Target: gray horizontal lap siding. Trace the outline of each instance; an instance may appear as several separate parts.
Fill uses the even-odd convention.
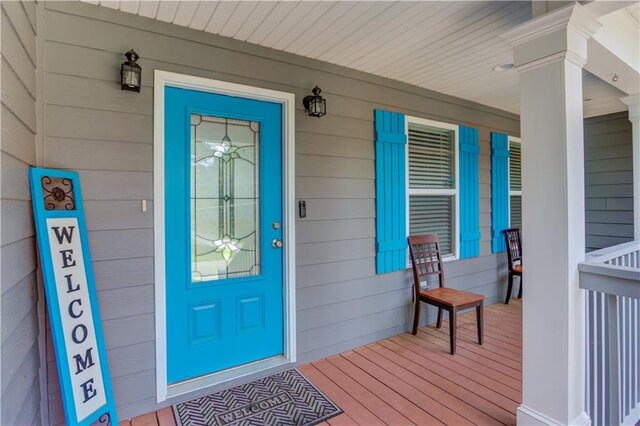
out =
[[[38,320],[35,242],[28,179],[28,168],[36,163],[36,44],[36,15],[35,4],[31,2],[1,2],[1,76],[2,98],[0,116],[2,123],[0,162],[1,175],[2,233],[0,237],[2,272],[1,280],[0,335],[2,359],[0,424],[4,425],[41,423],[40,408],[41,398],[39,374],[40,365],[39,334]]]
[[[504,296],[504,260],[490,253],[490,130],[519,134],[519,120],[513,115],[396,82],[316,61],[81,3],[47,3],[45,43],[45,166],[79,170],[85,196],[89,234],[115,396],[121,418],[156,409],[154,333],[152,212],[140,212],[140,199],[152,200],[152,151],[153,69],[159,69],[296,93],[296,200],[306,199],[308,218],[296,220],[296,249],[298,348],[300,361],[311,360],[407,330],[411,314],[411,286],[409,272],[375,275],[375,229],[373,108],[384,108],[422,117],[480,128],[481,257],[446,264],[450,285],[483,293],[492,302]],[[122,53],[133,47],[142,55],[143,86],[140,94],[121,91],[117,82]],[[328,100],[328,115],[320,119],[307,118],[300,101],[318,83]],[[60,401],[53,356],[49,354],[49,388],[52,406]],[[49,413],[53,424],[63,421],[60,407]]]
[[[633,201],[632,138],[632,130],[627,111],[585,119],[585,186],[586,250],[590,251],[632,241],[634,232]]]

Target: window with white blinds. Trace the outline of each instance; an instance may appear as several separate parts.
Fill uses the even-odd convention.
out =
[[[522,228],[522,199],[521,195],[510,195],[510,228]]]
[[[509,203],[509,212],[510,228],[522,228],[522,183],[521,150],[521,140],[510,136],[509,141]]]
[[[454,171],[455,163],[454,158],[455,152],[453,148],[454,139],[452,130],[440,129],[413,123],[409,123],[408,133],[409,141],[409,173],[410,189],[428,188],[435,189],[454,189]]]
[[[457,136],[458,126],[416,118],[408,117],[408,195],[409,199],[408,212],[408,235],[437,234],[439,238],[441,251],[444,256],[457,257],[458,216],[457,211],[458,198],[457,181]]]

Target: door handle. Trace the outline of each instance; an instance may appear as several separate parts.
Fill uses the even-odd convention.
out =
[[[284,245],[283,244],[282,240],[276,239],[274,239],[273,238],[272,243],[273,248],[280,248]]]

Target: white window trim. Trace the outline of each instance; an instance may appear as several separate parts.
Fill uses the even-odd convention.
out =
[[[459,126],[453,124],[405,115],[405,134],[407,137],[407,143],[405,149],[405,159],[406,211],[406,234],[409,235],[410,225],[409,221],[410,217],[409,201],[410,195],[454,195],[454,253],[443,258],[443,262],[460,259],[460,223],[459,164]],[[409,189],[409,146],[408,133],[409,123],[413,123],[433,127],[450,130],[454,131],[454,155],[455,189]],[[411,260],[408,254],[407,267],[411,269]]]
[[[511,227],[511,196],[522,196],[522,191],[512,191],[511,188],[510,170],[511,166],[511,159],[509,156],[508,165],[508,192],[509,196],[508,205],[508,213],[509,227]],[[508,136],[508,145],[509,151],[512,142],[520,144],[522,149],[522,143],[521,138],[516,137],[512,136]],[[522,168],[522,163],[521,166]]]
[[[154,171],[153,175],[154,195],[154,238],[156,369],[156,400],[159,404],[167,399],[249,375],[295,364],[297,355],[295,289],[295,157],[295,94],[159,70],[154,71]],[[166,309],[165,245],[164,226],[165,222],[164,207],[164,88],[170,86],[279,103],[283,106],[283,221],[286,225],[284,229],[284,307],[284,353],[285,354],[174,384],[167,384]]]

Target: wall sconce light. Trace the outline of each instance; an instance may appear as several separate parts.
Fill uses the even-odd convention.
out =
[[[321,89],[316,85],[312,91],[313,95],[307,95],[303,100],[303,104],[305,108],[308,112],[308,115],[314,117],[323,117],[326,113],[326,100],[320,95]]]
[[[132,49],[125,54],[127,60],[121,65],[121,89],[131,91],[140,92],[141,84],[141,67],[135,62],[141,57]]]

